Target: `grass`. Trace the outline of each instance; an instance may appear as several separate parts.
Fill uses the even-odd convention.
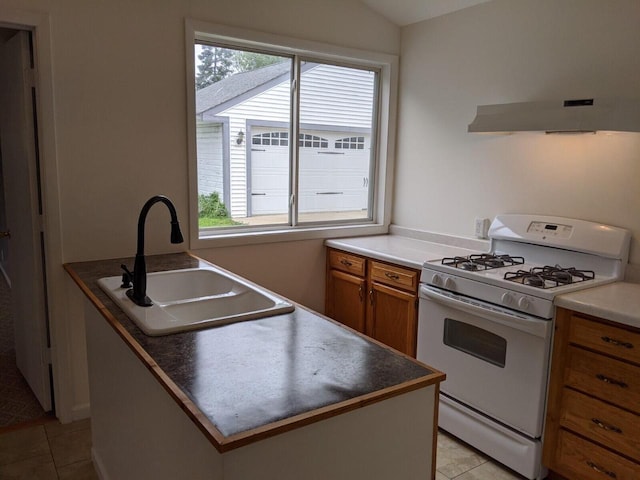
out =
[[[201,217],[198,221],[200,228],[207,227],[231,226],[238,225],[242,225],[242,222],[237,222],[232,219],[228,217]]]

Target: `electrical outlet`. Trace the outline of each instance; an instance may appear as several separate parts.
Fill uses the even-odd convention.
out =
[[[482,239],[486,239],[488,235],[488,232],[490,224],[490,220],[487,218],[475,218],[475,237]]]

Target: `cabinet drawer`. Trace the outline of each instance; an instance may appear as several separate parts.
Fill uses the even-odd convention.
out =
[[[558,446],[555,457],[557,468],[560,473],[572,479],[589,480],[637,480],[640,465],[621,457],[564,430],[560,430]]]
[[[371,280],[383,284],[400,288],[411,291],[417,291],[418,279],[418,272],[416,271],[386,264],[379,262],[371,261],[370,266],[370,272]]]
[[[628,361],[640,364],[640,334],[629,331],[624,329],[594,321],[573,314],[571,321],[571,326],[569,334],[569,342],[577,344]]]
[[[365,259],[361,257],[345,252],[334,250],[329,250],[329,263],[330,267],[339,270],[364,277],[365,273]]]
[[[560,418],[560,425],[634,459],[640,462],[640,416],[625,411],[580,393],[564,388],[563,393]]]
[[[598,398],[640,414],[640,368],[636,366],[625,363],[591,352],[570,345],[567,351],[567,362],[565,372],[565,385],[590,394]]]

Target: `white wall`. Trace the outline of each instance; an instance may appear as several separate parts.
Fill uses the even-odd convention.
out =
[[[581,218],[628,228],[633,230],[632,261],[640,264],[640,134],[560,136],[527,133],[508,136],[466,134],[467,125],[473,120],[477,104],[600,97],[640,98],[640,3],[636,0],[496,0],[488,3],[403,28],[402,33],[397,165],[393,223],[406,227],[461,236],[473,236],[474,217],[491,217],[501,213],[536,213]]]
[[[227,2],[207,0],[0,0],[0,22],[14,17],[6,12],[27,11],[50,15],[54,124],[39,125],[41,129],[55,130],[55,158],[58,170],[63,263],[134,255],[136,242],[136,223],[141,206],[150,196],[162,193],[172,198],[188,235],[185,44],[184,20],[190,18],[350,47],[395,54],[399,52],[399,29],[355,0],[236,0]],[[282,294],[313,307],[323,308],[324,264],[318,260],[322,242],[316,242],[310,251],[309,242],[292,242],[283,247],[261,245],[207,250],[202,254]],[[54,325],[54,346],[70,365],[57,365],[66,377],[59,382],[66,389],[57,396],[58,413],[66,420],[85,416],[88,396],[81,295],[73,283],[65,279],[64,294],[53,300],[65,306],[63,316],[52,319],[65,325]],[[170,246],[167,209],[154,207],[147,218],[147,254],[184,250],[185,246]],[[296,270],[288,269],[290,259],[295,259]],[[50,155],[46,157],[49,167],[56,163]],[[313,285],[299,278],[305,272]]]
[[[135,226],[139,209],[147,198],[158,193],[165,193],[175,201],[180,216],[187,224],[187,167],[184,17],[362,48],[398,51],[398,30],[354,1],[329,0],[320,3],[309,0],[290,0],[215,2],[206,0],[158,2],[154,0],[60,1],[49,2],[32,0],[27,2],[44,8],[51,2],[54,74],[57,116],[56,120],[62,201],[65,260],[72,261],[130,254],[135,244]],[[150,212],[148,252],[169,251],[165,213],[159,208]],[[356,32],[352,27],[355,22],[360,26]]]

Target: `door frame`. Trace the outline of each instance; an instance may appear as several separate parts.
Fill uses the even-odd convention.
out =
[[[18,9],[4,8],[0,13],[0,23],[3,27],[31,31],[33,44],[37,110],[37,129],[38,133],[45,247],[46,258],[44,268],[47,280],[46,290],[51,341],[51,358],[53,378],[53,393],[56,403],[56,416],[64,423],[86,416],[88,412],[73,411],[73,387],[69,324],[67,320],[66,280],[63,268],[62,235],[55,128],[51,41],[51,26],[49,14]]]

